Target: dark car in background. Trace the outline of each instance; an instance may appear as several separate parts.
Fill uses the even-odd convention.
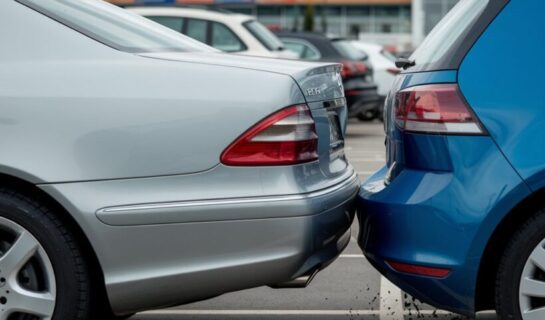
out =
[[[367,55],[353,46],[349,40],[342,38],[337,38],[329,37],[319,33],[303,32],[278,32],[277,35],[284,43],[286,48],[297,53],[300,59],[316,61],[338,62],[343,64],[342,78],[349,111],[349,116],[358,118],[363,121],[371,120],[381,115],[383,102],[378,94],[377,87],[373,80],[373,69],[367,61],[368,59]]]

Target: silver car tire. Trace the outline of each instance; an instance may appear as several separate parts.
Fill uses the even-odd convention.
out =
[[[545,320],[545,211],[540,211],[520,228],[511,239],[500,262],[496,285],[496,303],[499,319],[530,320]]]
[[[35,200],[10,190],[0,189],[0,320],[64,320],[68,319],[81,320],[89,320],[91,315],[91,293],[89,273],[75,239],[57,216],[47,207]]]

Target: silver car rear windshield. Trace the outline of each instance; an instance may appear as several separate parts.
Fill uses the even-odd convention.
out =
[[[118,50],[132,53],[206,51],[215,52],[216,50],[142,17],[115,6],[99,0],[16,0],[19,2],[95,40]]]

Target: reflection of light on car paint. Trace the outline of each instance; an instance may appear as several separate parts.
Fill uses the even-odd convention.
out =
[[[375,193],[378,192],[382,191],[385,187],[384,180],[379,180],[371,182],[363,186],[364,190]]]

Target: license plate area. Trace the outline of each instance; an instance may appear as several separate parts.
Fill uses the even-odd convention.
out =
[[[344,132],[342,124],[341,117],[346,117],[345,106],[345,99],[336,99],[325,104],[329,124],[330,136],[330,151],[331,159],[335,159],[344,156]]]
[[[344,148],[344,140],[341,129],[340,128],[340,123],[338,115],[336,113],[330,112],[329,114],[328,112],[328,117],[330,129],[330,150],[333,151]]]

